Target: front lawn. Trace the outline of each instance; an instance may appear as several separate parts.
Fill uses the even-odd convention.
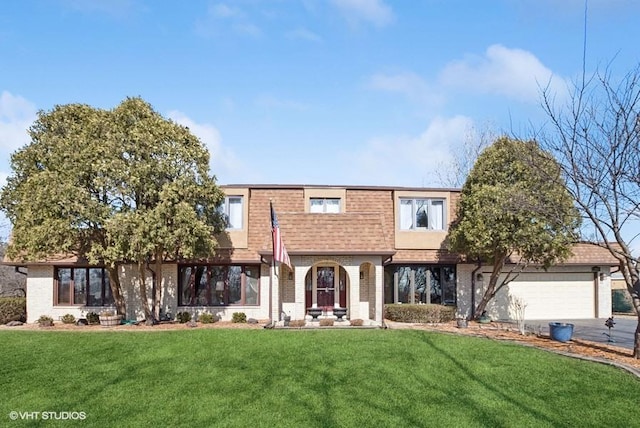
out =
[[[28,422],[24,417],[33,412],[55,412],[37,420],[44,426],[95,426],[282,427],[377,427],[450,426],[454,427],[587,426],[627,426],[640,420],[640,380],[625,372],[608,366],[563,357],[534,349],[482,339],[418,331],[352,330],[304,331],[202,329],[198,330],[123,332],[0,331],[0,426],[27,426],[35,422],[33,414]],[[85,420],[50,420],[64,412],[84,412]]]

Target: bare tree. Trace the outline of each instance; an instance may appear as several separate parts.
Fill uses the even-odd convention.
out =
[[[458,146],[451,148],[452,156],[451,161],[446,165],[436,171],[438,184],[441,186],[449,188],[460,188],[462,187],[474,164],[481,152],[497,139],[498,135],[489,125],[479,129],[472,127],[467,129],[463,142]]]
[[[566,104],[557,107],[553,94],[547,89],[543,90],[543,108],[549,119],[549,127],[537,138],[543,147],[555,155],[563,170],[567,184],[582,214],[585,226],[583,230],[586,239],[607,249],[619,262],[619,269],[624,278],[639,320],[635,333],[634,358],[640,358],[640,277],[638,260],[632,253],[634,239],[638,236],[640,197],[640,65],[616,81],[609,67],[603,72],[596,72],[592,77],[573,84]]]

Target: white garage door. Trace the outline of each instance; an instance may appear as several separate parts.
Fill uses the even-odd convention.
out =
[[[522,274],[497,296],[493,310],[497,310],[501,319],[516,319],[508,296],[517,296],[526,302],[525,319],[549,319],[594,318],[596,309],[596,297],[593,273],[541,273]]]

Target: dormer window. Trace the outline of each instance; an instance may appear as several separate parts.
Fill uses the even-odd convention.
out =
[[[445,199],[432,199],[428,198],[422,199],[416,199],[400,198],[400,213],[399,217],[401,230],[444,230],[445,220],[445,215],[444,211]]]
[[[224,216],[226,223],[227,229],[242,229],[243,225],[243,196],[227,196],[224,200],[219,209],[220,213]]]
[[[310,206],[309,213],[340,213],[340,198],[310,198]]]

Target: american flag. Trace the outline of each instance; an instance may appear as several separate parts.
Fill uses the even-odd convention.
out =
[[[270,203],[271,217],[272,230],[273,244],[273,253],[274,261],[282,263],[292,268],[289,256],[282,240],[280,229],[276,214],[272,203]]]

